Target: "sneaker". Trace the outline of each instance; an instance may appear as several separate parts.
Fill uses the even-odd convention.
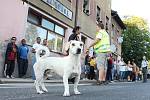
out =
[[[14,79],[16,77],[13,77],[12,74],[10,78]]]
[[[7,74],[6,78],[10,78]]]

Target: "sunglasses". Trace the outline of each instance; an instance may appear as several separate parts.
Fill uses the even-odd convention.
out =
[[[10,39],[13,40],[17,40],[14,38]]]

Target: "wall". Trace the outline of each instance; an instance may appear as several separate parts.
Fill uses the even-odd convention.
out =
[[[119,36],[120,38],[122,31],[122,30],[118,23],[117,24],[116,20],[114,20],[113,16],[112,18],[112,23],[114,26],[115,31],[115,35],[113,36],[111,36],[112,43],[114,43],[118,48],[117,52],[120,56],[121,54],[121,44],[119,44],[117,39],[118,39]],[[118,29],[119,33],[117,31]],[[112,35],[112,34],[111,33],[111,35]]]
[[[27,16],[27,14],[28,8],[26,4],[23,5],[23,2],[20,0],[1,0],[0,7],[0,23],[1,21],[0,28],[0,77],[4,76],[3,75],[3,72],[4,58],[6,48],[7,44],[9,41],[9,40],[12,36],[16,36],[17,38],[17,42],[21,42],[20,41],[24,36],[25,29],[24,31],[24,29]]]

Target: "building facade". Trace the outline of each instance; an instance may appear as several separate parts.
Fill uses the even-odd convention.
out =
[[[35,43],[36,37],[41,37],[43,41],[43,39],[47,39],[48,41],[48,46],[52,51],[52,56],[63,56],[65,45],[68,40],[69,35],[73,33],[72,32],[73,27],[78,25],[81,26],[81,40],[85,43],[84,48],[85,50],[89,45],[95,38],[96,26],[96,22],[97,20],[101,20],[105,26],[106,30],[110,35],[111,38],[111,31],[112,27],[111,20],[112,22],[111,4],[111,0],[2,0],[0,4],[0,11],[1,15],[0,22],[4,24],[0,24],[0,77],[3,77],[4,63],[4,61],[5,57],[4,57],[7,44],[12,36],[16,36],[17,38],[17,44],[19,45],[21,39],[25,38],[31,50],[33,43]],[[30,51],[29,58],[29,65],[28,69],[27,76],[31,76],[32,64],[32,59],[33,55]],[[18,75],[18,70],[16,65],[14,74],[17,78]],[[84,60],[84,53],[82,57],[82,63]]]
[[[124,24],[119,16],[117,12],[112,10],[111,13],[111,28],[112,26],[111,31],[111,43],[114,48],[114,51],[113,55],[116,59],[120,60],[121,56],[121,43],[123,42],[122,31],[127,28],[125,26]]]

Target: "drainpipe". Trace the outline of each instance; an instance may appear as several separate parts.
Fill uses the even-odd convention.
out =
[[[78,6],[79,8],[78,4],[79,0],[76,0],[76,4],[75,15],[75,22],[74,26],[77,26],[78,16]]]

